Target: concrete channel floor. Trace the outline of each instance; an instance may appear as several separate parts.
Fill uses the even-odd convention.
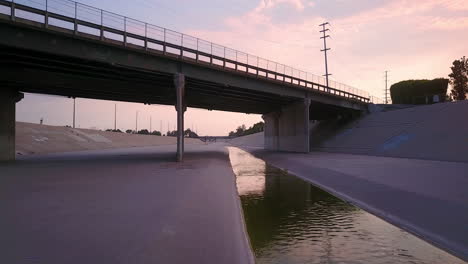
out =
[[[364,209],[410,232],[463,259],[468,262],[468,163],[447,162],[426,160],[380,157],[371,156],[315,152],[307,154],[273,152],[254,147],[244,147],[243,149],[264,160],[271,165],[283,169],[316,185],[327,191]]]
[[[175,163],[175,146],[167,146],[67,153],[25,157],[14,163],[0,164],[0,263],[61,263],[113,263],[253,263],[253,255],[249,246],[235,183],[235,177],[230,164],[227,150],[219,145],[200,146],[186,145],[187,154],[183,163]]]

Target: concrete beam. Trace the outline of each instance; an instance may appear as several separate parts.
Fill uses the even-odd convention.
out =
[[[15,127],[16,109],[15,104],[21,100],[24,96],[23,94],[13,90],[6,89],[4,90],[0,90],[0,161],[10,161],[15,160]]]
[[[309,152],[310,147],[309,126],[309,115],[310,99],[305,98],[301,101],[293,103],[284,107],[278,111],[263,115],[262,117],[265,122],[265,149],[282,151],[299,152],[305,153]]]
[[[176,101],[177,121],[177,151],[176,158],[178,162],[183,161],[184,145],[184,112],[186,111],[185,92],[185,76],[182,74],[175,74],[174,79],[174,83],[176,91],[176,95],[177,99]]]

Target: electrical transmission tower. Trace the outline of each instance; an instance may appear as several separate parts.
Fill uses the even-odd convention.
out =
[[[385,71],[385,90],[384,92],[385,104],[388,104],[389,91],[388,88],[388,71]]]
[[[328,66],[327,55],[327,51],[331,49],[329,48],[327,48],[326,41],[326,39],[330,37],[330,36],[325,33],[328,31],[329,31],[329,29],[325,27],[330,24],[327,22],[321,24],[318,26],[322,27],[322,30],[319,31],[324,34],[323,35],[320,39],[323,39],[324,45],[324,49],[320,51],[324,52],[325,60],[325,72],[326,82],[327,90],[329,87],[329,76],[332,75],[328,73]]]

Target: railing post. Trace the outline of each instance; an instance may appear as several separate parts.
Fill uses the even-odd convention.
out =
[[[249,62],[249,55],[247,52],[247,61],[246,66],[247,64],[246,69],[246,73],[248,73],[249,65],[250,65]]]
[[[257,63],[256,67],[257,69],[256,74],[258,77],[259,73],[259,58],[257,55]]]
[[[226,65],[226,47],[224,47],[224,55],[223,66],[225,69]]]
[[[236,59],[235,69],[237,72],[238,68],[238,52],[236,49],[235,53]]]
[[[213,62],[213,44],[214,43],[210,42],[210,63],[212,66]]]
[[[44,23],[44,27],[47,28],[48,28],[48,0],[46,0],[45,3],[45,10]]]
[[[13,0],[11,6],[11,14],[10,14],[12,22],[13,21],[15,21],[15,1]]]
[[[104,32],[103,17],[103,11],[102,9],[100,10],[101,20],[100,35],[100,39],[103,40],[104,38]]]
[[[196,55],[196,62],[200,61],[199,60],[199,40],[197,37],[196,42],[196,51],[197,51],[195,55]]]
[[[77,15],[77,10],[78,4],[79,3],[75,2],[75,10],[74,25],[74,34],[76,35],[78,30]]]
[[[283,64],[284,69],[283,72],[283,78],[284,80],[282,81],[286,83],[286,75],[287,77],[286,72],[286,65]]]
[[[181,34],[181,44],[179,58],[181,59],[183,58],[184,46],[184,34]]]
[[[145,23],[145,34],[144,47],[147,52],[148,49],[148,45],[147,30],[147,23]]]
[[[164,41],[163,48],[163,54],[166,55],[166,30],[164,27],[163,32],[163,37]]]
[[[275,62],[275,80],[277,80],[277,69],[278,63]]]
[[[127,17],[124,17],[124,46],[127,46]]]

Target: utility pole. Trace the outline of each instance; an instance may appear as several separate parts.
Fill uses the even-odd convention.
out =
[[[117,106],[115,103],[114,116],[114,131],[116,131],[116,116],[117,110]]]
[[[73,128],[75,128],[75,122],[76,116],[75,118],[76,114],[76,103],[75,105],[76,101],[76,99],[77,98],[73,97]]]
[[[162,120],[160,120],[160,133],[162,134],[163,133],[162,130]]]
[[[138,133],[138,111],[136,111],[136,122],[135,129],[135,133]]]
[[[149,130],[150,134],[152,130],[152,116],[150,116],[150,132]]]
[[[385,100],[385,104],[388,104],[388,71],[385,71],[385,89],[384,94]]]
[[[324,34],[323,35],[320,39],[323,39],[324,47],[325,48],[320,51],[324,52],[325,62],[325,75],[322,75],[326,77],[326,82],[327,90],[329,87],[329,76],[332,75],[328,73],[328,66],[327,55],[327,51],[331,49],[329,48],[327,48],[326,41],[326,39],[330,37],[330,36],[325,33],[330,30],[325,26],[329,25],[329,22],[326,22],[319,25],[323,29],[319,31]]]

